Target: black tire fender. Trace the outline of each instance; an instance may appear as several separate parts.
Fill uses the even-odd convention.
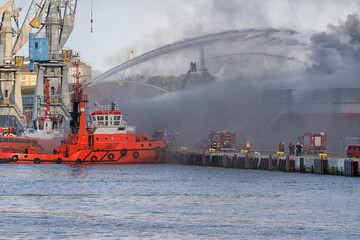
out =
[[[62,159],[61,158],[57,158],[56,160],[57,164],[62,164]]]
[[[91,162],[96,162],[97,160],[97,156],[95,155],[90,158]]]
[[[139,156],[139,152],[135,151],[136,152],[132,152],[134,153],[132,154],[134,158],[138,158]]]
[[[35,164],[40,164],[41,161],[40,158],[36,158],[33,160]]]
[[[121,156],[123,157],[127,155],[127,149],[123,149],[119,152],[121,152]]]
[[[13,155],[11,159],[13,162],[17,162],[19,158],[18,159],[18,155]]]
[[[76,162],[78,164],[82,164],[83,162],[83,160],[79,159],[77,159]]]
[[[111,160],[113,160],[115,156],[114,155],[113,153],[109,153],[108,155],[108,159]]]

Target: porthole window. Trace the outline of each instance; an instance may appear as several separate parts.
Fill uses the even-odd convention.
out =
[[[149,146],[151,147],[152,145],[150,142]]]
[[[143,143],[142,145],[141,143],[141,147],[144,147]]]

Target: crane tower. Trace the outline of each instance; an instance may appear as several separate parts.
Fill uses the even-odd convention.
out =
[[[0,14],[1,18],[0,27],[0,101],[0,116],[13,116],[17,119],[17,123],[24,127],[25,119],[23,112],[22,98],[21,95],[20,80],[18,74],[19,70],[15,63],[13,58],[17,52],[13,50],[13,36],[17,37],[19,35],[20,31],[18,20],[20,9],[15,7],[15,3],[14,0],[10,0],[4,5],[0,7]],[[16,26],[13,30],[12,24],[12,19]],[[22,47],[19,43],[19,49]]]
[[[30,34],[29,45],[29,55],[31,63],[38,62],[38,69],[32,118],[35,119],[40,115],[42,110],[46,105],[46,95],[44,92],[44,87],[47,79],[50,79],[50,111],[63,116],[66,122],[69,122],[71,115],[69,89],[67,75],[68,70],[64,61],[59,52],[63,48],[73,29],[77,3],[77,0],[33,0],[32,8],[28,11],[28,25],[37,27],[39,30],[34,34]],[[43,29],[45,29],[45,37],[37,38],[38,34]],[[41,20],[44,16],[44,21]]]

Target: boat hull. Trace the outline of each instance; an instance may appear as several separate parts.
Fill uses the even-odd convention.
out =
[[[0,139],[0,152],[4,152],[8,151],[18,153],[25,153],[26,149],[30,147],[36,149],[34,150],[38,153],[46,153],[50,154],[54,151],[52,150],[59,145],[62,138],[60,137],[55,137],[48,139],[44,139],[28,137],[8,136],[1,136]]]
[[[17,164],[124,164],[147,163],[159,163],[165,161],[167,156],[167,152],[166,148],[140,149],[128,149],[124,148],[122,149],[87,149],[81,150],[77,153],[70,157],[65,157],[61,155],[55,154],[40,154],[10,153],[0,153],[0,163]]]

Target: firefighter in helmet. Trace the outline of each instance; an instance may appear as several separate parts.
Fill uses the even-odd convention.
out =
[[[215,149],[217,148],[217,145],[216,141],[213,141],[211,145],[212,148]]]

